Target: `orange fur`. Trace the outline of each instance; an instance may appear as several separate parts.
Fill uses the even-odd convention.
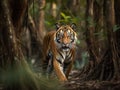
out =
[[[70,39],[69,38],[71,37],[67,36],[67,31],[68,29],[75,34],[76,37],[76,33],[72,30],[73,29],[69,27],[71,26],[66,25],[68,26],[64,26],[64,28],[60,27],[57,31],[52,31],[45,35],[47,36],[44,37],[43,44],[43,52],[44,56],[43,63],[43,70],[44,72],[47,68],[48,62],[49,64],[49,59],[50,59],[52,58],[48,58],[47,60],[46,56],[51,52],[52,53],[51,57],[52,57],[53,64],[52,62],[53,68],[57,76],[60,81],[67,81],[69,74],[72,68],[73,63],[75,54],[75,47],[70,48],[69,52],[70,54],[70,55],[68,54],[64,55],[64,53],[68,52],[66,51],[67,52],[61,51],[60,50],[57,46],[54,39],[55,39],[56,35],[56,33],[60,32],[60,30],[64,30],[65,28],[64,34],[63,32],[63,37],[62,37],[60,42],[62,42],[66,44],[66,43],[70,43]],[[66,58],[68,56],[70,57],[70,61],[69,60],[65,62],[71,62],[68,64],[68,67],[65,74],[61,68],[61,64],[62,66],[63,65],[65,60],[63,58]],[[60,53],[62,53],[62,57],[61,55],[63,62],[62,63],[62,65],[61,62],[58,61],[57,58],[60,57]]]

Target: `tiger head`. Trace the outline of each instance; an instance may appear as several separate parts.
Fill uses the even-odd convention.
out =
[[[57,48],[63,51],[68,51],[72,48],[74,48],[77,40],[77,35],[75,31],[74,32],[75,27],[75,24],[69,25],[61,25],[61,26],[58,24],[56,24],[57,29],[55,35],[54,40],[56,44]]]

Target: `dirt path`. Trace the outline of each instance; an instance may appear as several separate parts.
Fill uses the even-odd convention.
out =
[[[80,72],[76,70],[73,70],[70,75],[69,82],[65,84],[65,86],[67,89],[68,90],[120,90],[120,81],[97,81],[99,80],[93,81],[80,81],[80,78],[79,77],[75,77],[75,75],[76,75]]]

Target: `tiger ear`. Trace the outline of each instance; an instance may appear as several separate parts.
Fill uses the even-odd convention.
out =
[[[55,23],[56,29],[57,31],[60,27],[60,23]]]
[[[76,25],[77,24],[73,23],[69,26],[74,30],[76,29]]]

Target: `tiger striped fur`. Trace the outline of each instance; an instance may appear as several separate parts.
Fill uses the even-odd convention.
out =
[[[70,25],[61,25],[61,26],[58,24],[56,25],[57,29],[56,31],[51,31],[46,34],[43,40],[43,49],[44,57],[42,67],[43,65],[43,71],[46,73],[51,74],[53,70],[54,70],[57,76],[60,81],[67,81],[68,79],[69,74],[72,68],[72,67],[74,60],[75,55],[75,51],[77,36],[76,32],[74,30],[75,25],[74,24]]]

